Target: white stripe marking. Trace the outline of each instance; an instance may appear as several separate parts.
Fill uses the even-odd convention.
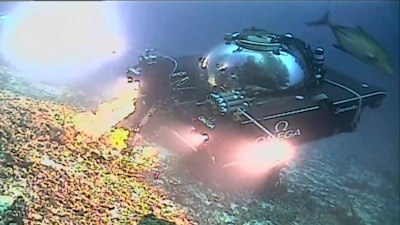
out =
[[[362,98],[360,94],[354,90],[346,86],[336,82],[332,81],[328,79],[324,79],[325,81],[343,89],[346,90],[351,93],[357,96],[354,98],[356,99],[352,98],[355,100],[358,100],[358,106],[355,114],[353,118],[352,124],[352,128],[357,123],[357,119],[359,118],[361,112],[362,106]]]
[[[175,135],[189,147],[192,149],[196,152],[198,152],[197,148],[196,148],[191,144],[183,137],[177,132],[175,130],[171,129],[170,129]]]
[[[319,109],[321,107],[317,106],[314,106],[310,107],[287,112],[271,115],[256,119],[259,121],[262,120],[265,120],[277,118],[285,116],[307,112]],[[332,105],[336,105],[349,102],[356,100],[357,100],[360,98],[362,99],[378,95],[382,95],[386,96],[386,92],[380,91],[372,93],[371,93],[364,95],[360,95],[356,97],[345,99],[333,102]],[[242,124],[247,124],[252,122],[248,120],[249,121],[244,121],[240,123]],[[329,81],[325,79],[328,83]]]

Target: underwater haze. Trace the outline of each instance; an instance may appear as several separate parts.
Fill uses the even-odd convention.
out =
[[[395,225],[399,223],[399,160],[400,156],[399,99],[400,24],[399,1],[203,1],[175,1],[104,1],[102,7],[89,16],[82,16],[82,25],[79,18],[66,13],[60,23],[68,23],[68,28],[53,22],[45,26],[40,25],[44,21],[53,19],[48,17],[41,20],[33,15],[43,14],[44,11],[34,12],[23,4],[37,4],[25,2],[16,3],[8,2],[0,3],[0,14],[6,15],[0,25],[0,45],[1,63],[16,70],[30,81],[58,86],[68,85],[88,89],[95,89],[124,76],[126,68],[137,63],[138,52],[154,47],[171,57],[206,53],[223,39],[225,33],[240,31],[245,28],[256,27],[280,34],[290,33],[309,44],[314,48],[319,46],[325,48],[325,64],[356,79],[384,89],[387,93],[380,108],[372,109],[364,109],[356,132],[343,134],[305,145],[300,150],[304,152],[312,152],[308,163],[306,155],[298,166],[298,171],[311,170],[319,174],[314,179],[315,183],[309,183],[307,175],[295,174],[290,178],[297,181],[299,186],[325,185],[324,188],[334,187],[336,179],[344,174],[354,176],[346,190],[352,190],[355,194],[359,188],[367,195],[371,192],[386,204],[375,204],[375,198],[370,198],[371,204],[368,209],[358,211],[363,221],[337,220],[337,225]],[[394,66],[394,75],[388,76],[332,46],[338,42],[329,27],[319,27],[307,26],[305,22],[319,20],[328,9],[330,12],[330,21],[335,24],[351,27],[361,26],[385,48],[393,58]],[[276,220],[272,223],[263,222],[246,224],[274,224],[278,225],[297,224],[295,219],[288,222]],[[340,165],[347,165],[350,161],[355,169],[344,173]],[[216,222],[212,224],[200,223],[206,225],[221,225],[225,224],[242,225],[242,222]],[[16,32],[21,32],[20,43],[13,38]],[[319,156],[318,150],[328,157],[326,162]],[[355,209],[366,202],[355,200]],[[380,175],[379,179],[368,177],[370,173]],[[30,29],[18,31],[18,26],[30,27]],[[379,183],[380,178],[386,181],[389,187]],[[367,182],[374,182],[371,186],[380,188],[365,187]],[[92,12],[89,5],[101,4],[92,2],[85,7]],[[78,10],[81,3],[67,3],[62,4],[74,4]],[[86,15],[85,10],[80,10],[79,15]],[[382,218],[378,218],[383,211],[387,212]],[[383,189],[388,193],[374,193]],[[57,18],[58,13],[48,14]],[[320,187],[311,187],[310,192]],[[31,17],[26,16],[29,10]],[[326,170],[330,173],[322,174]]]

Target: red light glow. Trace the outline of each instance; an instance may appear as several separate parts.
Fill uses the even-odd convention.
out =
[[[185,144],[193,150],[197,152],[198,151],[197,147],[198,147],[207,140],[208,140],[208,135],[201,134],[195,131],[194,130],[193,128],[189,129],[185,129],[187,128],[183,129],[179,129],[179,132],[174,130],[175,129],[171,129],[172,133],[176,136]]]
[[[188,138],[188,142],[197,147],[198,146],[203,143],[203,142],[207,140],[207,135],[205,135],[195,132],[191,132],[191,134]]]
[[[252,143],[248,143],[241,148],[238,153],[238,162],[239,166],[243,168],[247,172],[253,174],[262,174],[266,173],[271,169],[279,164],[286,163],[292,159],[294,155],[294,151],[293,147],[283,140],[275,139],[272,140],[258,139],[258,141]]]

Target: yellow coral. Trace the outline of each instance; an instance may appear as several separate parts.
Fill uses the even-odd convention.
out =
[[[31,129],[27,132],[22,128],[17,132],[11,132],[10,138],[21,139],[4,148],[13,148],[19,151],[11,151],[19,161],[28,160],[34,163],[29,170],[20,170],[18,165],[8,169],[7,173],[16,172],[20,178],[24,174],[27,180],[19,187],[14,185],[14,178],[5,183],[3,188],[11,197],[22,196],[27,203],[28,211],[27,218],[32,221],[44,217],[42,224],[128,224],[137,225],[142,217],[154,211],[158,212],[157,218],[162,219],[182,225],[197,224],[188,222],[179,206],[165,201],[166,193],[150,185],[146,180],[147,171],[156,169],[157,163],[158,148],[154,146],[135,146],[130,152],[119,152],[128,146],[126,142],[130,131],[121,128],[110,131],[115,121],[103,116],[114,115],[123,115],[111,110],[112,114],[90,113],[94,116],[99,115],[99,121],[80,113],[81,118],[77,120],[76,114],[80,112],[68,106],[67,108],[46,102],[40,101],[35,101],[21,97],[20,99],[5,101],[10,109],[15,108],[13,113],[4,113],[0,115],[0,127],[13,128],[18,125],[12,121],[20,121],[22,113],[18,113],[26,107],[34,112],[32,122],[28,124]],[[59,131],[62,142],[51,141],[51,135],[40,135],[47,132],[49,127]],[[112,219],[113,213],[109,210],[112,206],[118,209],[119,218]],[[106,152],[110,153],[110,160],[104,160],[102,156]],[[77,128],[83,128],[87,121],[89,133]],[[44,156],[50,166],[44,166]],[[50,169],[51,165],[64,170]],[[44,204],[46,209],[39,212]],[[5,140],[4,145],[12,142]],[[99,134],[100,139],[92,134]],[[4,98],[0,90],[0,97]],[[117,107],[110,107],[119,111]],[[64,184],[69,188],[62,188]],[[69,209],[74,209],[78,214]]]
[[[73,122],[76,129],[85,133],[93,137],[98,138],[107,132],[114,126],[127,117],[135,111],[135,107],[136,99],[138,96],[138,92],[130,90],[130,85],[125,86],[125,80],[124,81],[113,88],[117,88],[120,93],[116,94],[115,98],[104,102],[98,105],[96,110],[88,111],[77,113],[73,116]]]
[[[109,139],[111,147],[119,151],[120,151],[128,147],[127,143],[126,142],[130,134],[129,130],[123,128],[119,128],[112,131],[109,137]]]

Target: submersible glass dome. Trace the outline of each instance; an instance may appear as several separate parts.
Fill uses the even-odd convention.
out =
[[[206,70],[209,82],[214,85],[223,86],[229,89],[240,88],[256,88],[259,90],[264,90],[270,92],[278,92],[296,89],[302,87],[306,82],[310,73],[307,68],[305,59],[299,54],[302,50],[285,42],[281,41],[283,36],[286,40],[293,37],[289,35],[280,36],[261,30],[250,29],[240,33],[226,34],[225,42],[217,46],[205,57],[201,63],[201,67]]]

